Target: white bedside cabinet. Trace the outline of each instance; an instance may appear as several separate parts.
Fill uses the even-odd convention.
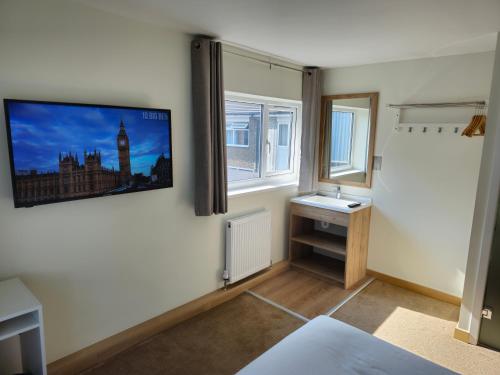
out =
[[[19,335],[23,371],[36,375],[46,375],[46,368],[43,326],[42,306],[20,279],[16,278],[0,282],[0,341],[6,340],[14,336]]]

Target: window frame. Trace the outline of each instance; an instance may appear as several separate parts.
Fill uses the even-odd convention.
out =
[[[274,187],[294,184],[298,184],[300,161],[300,144],[302,128],[301,120],[302,118],[302,102],[298,100],[286,99],[263,96],[230,91],[225,91],[225,101],[233,101],[252,104],[262,105],[262,120],[260,156],[260,166],[259,177],[246,180],[228,182],[228,189],[229,193],[244,189],[246,190],[254,188],[257,190],[265,186]],[[269,125],[269,112],[277,108],[292,108],[295,112],[295,118],[290,130],[292,134],[290,138],[290,169],[285,171],[267,173],[268,151],[267,144]]]

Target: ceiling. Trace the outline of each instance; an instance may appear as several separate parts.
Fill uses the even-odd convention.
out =
[[[109,12],[193,34],[209,34],[227,42],[276,56],[305,65],[314,65],[324,67],[335,67],[438,56],[490,51],[495,49],[496,33],[500,31],[500,0],[295,0],[78,0],[83,3]]]

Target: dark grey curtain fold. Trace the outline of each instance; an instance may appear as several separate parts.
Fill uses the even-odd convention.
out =
[[[227,212],[226,132],[225,119],[222,50],[222,44],[205,38],[197,38],[192,41],[191,47],[192,67],[192,94],[194,133],[195,171],[195,215],[200,216],[208,216],[214,214],[222,214]]]
[[[319,68],[306,68],[303,73],[302,100],[302,125],[301,156],[299,186],[299,193],[315,192],[318,187],[318,172],[319,168],[318,151],[321,92],[321,77]]]

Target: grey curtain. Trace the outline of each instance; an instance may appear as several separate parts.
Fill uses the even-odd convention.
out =
[[[306,68],[303,73],[302,100],[302,129],[301,152],[301,158],[299,184],[299,193],[315,192],[318,188],[318,172],[319,168],[318,151],[320,113],[321,91],[321,77],[319,68]]]
[[[200,216],[208,216],[214,214],[222,214],[227,212],[226,134],[225,129],[224,89],[223,80],[222,44],[206,38],[198,37],[192,41],[191,48],[192,70],[192,94],[194,133],[195,170],[195,215]]]

